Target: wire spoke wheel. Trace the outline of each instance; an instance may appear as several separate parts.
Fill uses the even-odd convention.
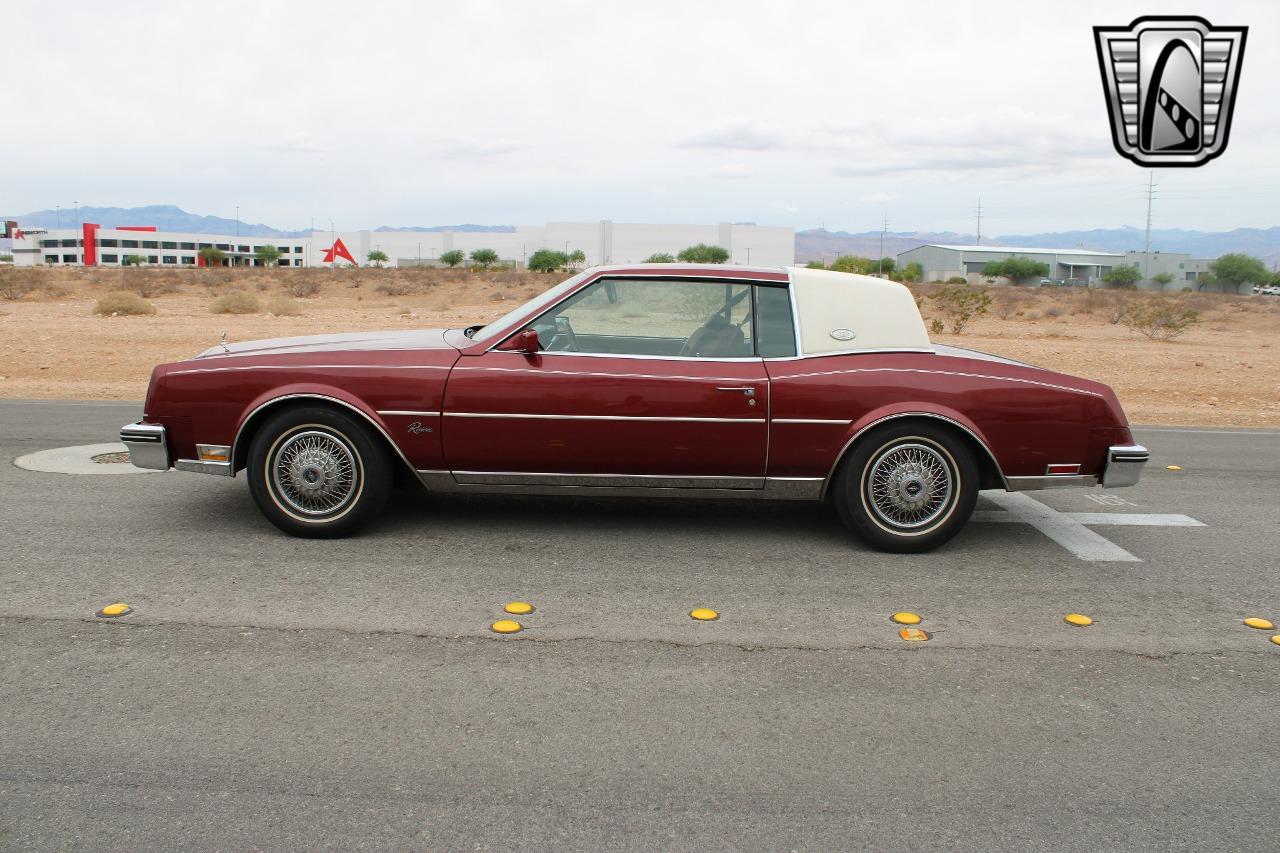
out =
[[[322,518],[343,513],[360,491],[360,467],[355,450],[341,435],[318,429],[305,429],[288,435],[278,443],[270,462],[270,485],[277,496],[292,511],[310,518]]]
[[[936,447],[920,442],[897,443],[883,450],[868,466],[864,486],[869,507],[879,520],[893,528],[906,531],[926,528],[948,512],[955,493],[955,472],[948,458]]]

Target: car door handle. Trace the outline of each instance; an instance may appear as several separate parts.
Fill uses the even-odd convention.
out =
[[[715,389],[718,391],[733,392],[739,392],[748,397],[755,397],[755,388],[751,386],[719,386]]]

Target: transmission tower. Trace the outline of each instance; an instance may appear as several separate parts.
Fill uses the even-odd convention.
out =
[[[1147,191],[1147,208],[1146,227],[1144,249],[1144,260],[1143,279],[1147,280],[1149,276],[1150,246],[1150,238],[1152,218],[1152,204],[1156,187],[1154,184],[1154,170],[1149,173],[1149,181]]]

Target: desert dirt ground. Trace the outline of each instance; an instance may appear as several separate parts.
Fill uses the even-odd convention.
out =
[[[530,273],[429,270],[304,270],[0,269],[0,398],[142,399],[153,364],[188,357],[216,343],[224,330],[231,341],[329,332],[464,326],[493,319],[564,278]],[[983,350],[1105,382],[1115,388],[1134,424],[1280,426],[1280,298],[1211,294],[1162,294],[1029,288],[991,288],[991,310],[959,333],[934,334],[935,341]],[[1173,341],[1149,340],[1115,319],[1121,309],[1163,299],[1199,311],[1201,321]],[[154,315],[104,316],[93,313],[99,298],[112,291],[140,292],[155,307]],[[216,314],[210,308],[218,298],[237,290],[252,294],[260,305],[250,314]],[[927,285],[917,288],[926,320],[942,317]]]

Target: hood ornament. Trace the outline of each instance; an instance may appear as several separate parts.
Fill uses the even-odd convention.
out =
[[[220,345],[226,353],[230,353],[231,351],[226,341],[227,337],[227,331],[225,330],[221,333],[221,337],[219,343]]]

